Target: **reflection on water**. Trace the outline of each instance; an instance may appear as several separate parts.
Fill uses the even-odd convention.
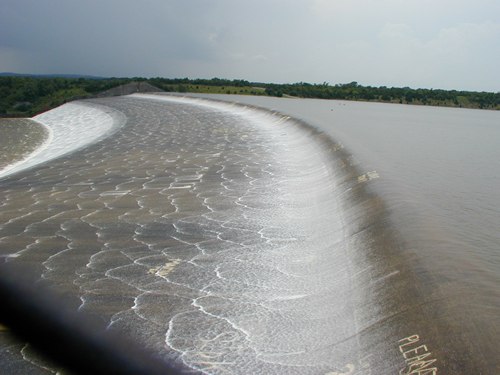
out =
[[[121,330],[168,358],[210,373],[384,374],[389,373],[416,374],[491,372],[498,363],[492,340],[495,336],[495,305],[491,310],[491,325],[486,324],[478,331],[464,320],[460,298],[465,290],[450,292],[458,283],[439,267],[447,262],[446,253],[422,256],[422,245],[400,229],[405,225],[417,225],[420,215],[409,221],[407,215],[398,216],[400,200],[391,201],[383,191],[391,171],[358,162],[328,137],[284,115],[219,103],[167,97],[136,96],[93,101],[123,113],[127,120],[122,129],[111,137],[82,150],[0,181],[1,202],[0,254],[10,266],[29,265],[38,280],[74,297],[75,308],[101,316],[111,329]],[[23,344],[10,345],[10,355],[0,351],[0,361],[12,360],[14,351],[27,361],[39,362],[23,348]],[[479,337],[492,347],[480,354],[468,340]],[[439,249],[429,236],[427,252]]]

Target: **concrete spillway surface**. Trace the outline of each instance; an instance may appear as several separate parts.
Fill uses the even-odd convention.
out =
[[[277,113],[212,101],[153,95],[135,95],[126,97],[90,100],[57,109],[34,119],[51,129],[52,139],[45,149],[24,165],[19,165],[1,180],[0,256],[11,266],[24,265],[41,282],[74,297],[76,309],[96,314],[108,322],[108,328],[120,330],[161,355],[207,373],[383,374],[419,368],[434,371],[434,356],[415,332],[427,325],[425,313],[401,313],[412,309],[411,296],[419,294],[408,271],[393,254],[396,250],[390,230],[384,226],[384,209],[381,201],[364,191],[373,174],[359,173],[339,144],[299,122]],[[0,361],[11,363],[12,374],[22,368],[45,373],[47,366],[21,344],[9,343],[11,349],[0,353]],[[411,362],[413,349],[416,356],[425,355],[426,361]]]

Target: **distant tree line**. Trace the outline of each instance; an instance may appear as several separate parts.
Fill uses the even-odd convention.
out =
[[[455,90],[425,89],[412,89],[408,87],[399,88],[393,87],[378,87],[364,86],[360,85],[356,82],[352,82],[347,84],[339,84],[332,86],[326,83],[320,84],[311,84],[302,82],[291,84],[266,84],[266,91],[268,95],[279,96],[285,95],[304,98],[338,99],[343,100],[368,101],[427,105],[474,108],[487,109],[500,109],[500,93],[459,91]]]
[[[208,92],[254,94],[282,97],[286,96],[304,98],[338,99],[347,100],[370,101],[445,106],[490,109],[500,109],[500,93],[460,91],[452,90],[398,88],[362,86],[355,82],[344,84],[331,85],[327,83],[313,84],[302,82],[290,84],[254,83],[244,80],[231,80],[218,78],[206,79],[200,79],[178,78],[174,79],[162,78],[105,78],[101,79],[57,77],[36,77],[0,76],[0,116],[6,117],[27,116],[32,116],[72,100],[93,97],[99,93],[120,85],[136,81],[144,81],[164,91],[171,92]]]
[[[129,79],[97,79],[75,78],[49,78],[27,77],[16,77],[4,76],[0,78],[0,116],[5,117],[21,117],[32,116],[58,106],[68,101],[91,97],[98,93],[119,85],[129,82]]]

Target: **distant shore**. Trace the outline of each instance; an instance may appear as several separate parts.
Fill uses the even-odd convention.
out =
[[[500,108],[500,92],[473,92],[469,91],[413,88],[381,87],[362,86],[356,82],[331,85],[325,82],[321,84],[313,84],[304,82],[285,84],[251,82],[244,80],[231,80],[216,78],[209,79],[167,78],[85,78],[18,76],[0,76],[0,91],[7,94],[0,96],[0,117],[30,117],[58,106],[69,101],[86,98],[108,96],[124,95],[137,92],[165,91],[163,92],[228,94],[327,99],[394,103],[499,110]]]

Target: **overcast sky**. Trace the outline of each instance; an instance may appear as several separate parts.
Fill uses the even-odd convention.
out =
[[[347,83],[353,81],[366,85],[500,91],[500,0],[223,0],[0,0],[0,71],[24,73],[74,73],[104,76],[121,76],[210,78],[215,77],[263,82],[278,82]]]

